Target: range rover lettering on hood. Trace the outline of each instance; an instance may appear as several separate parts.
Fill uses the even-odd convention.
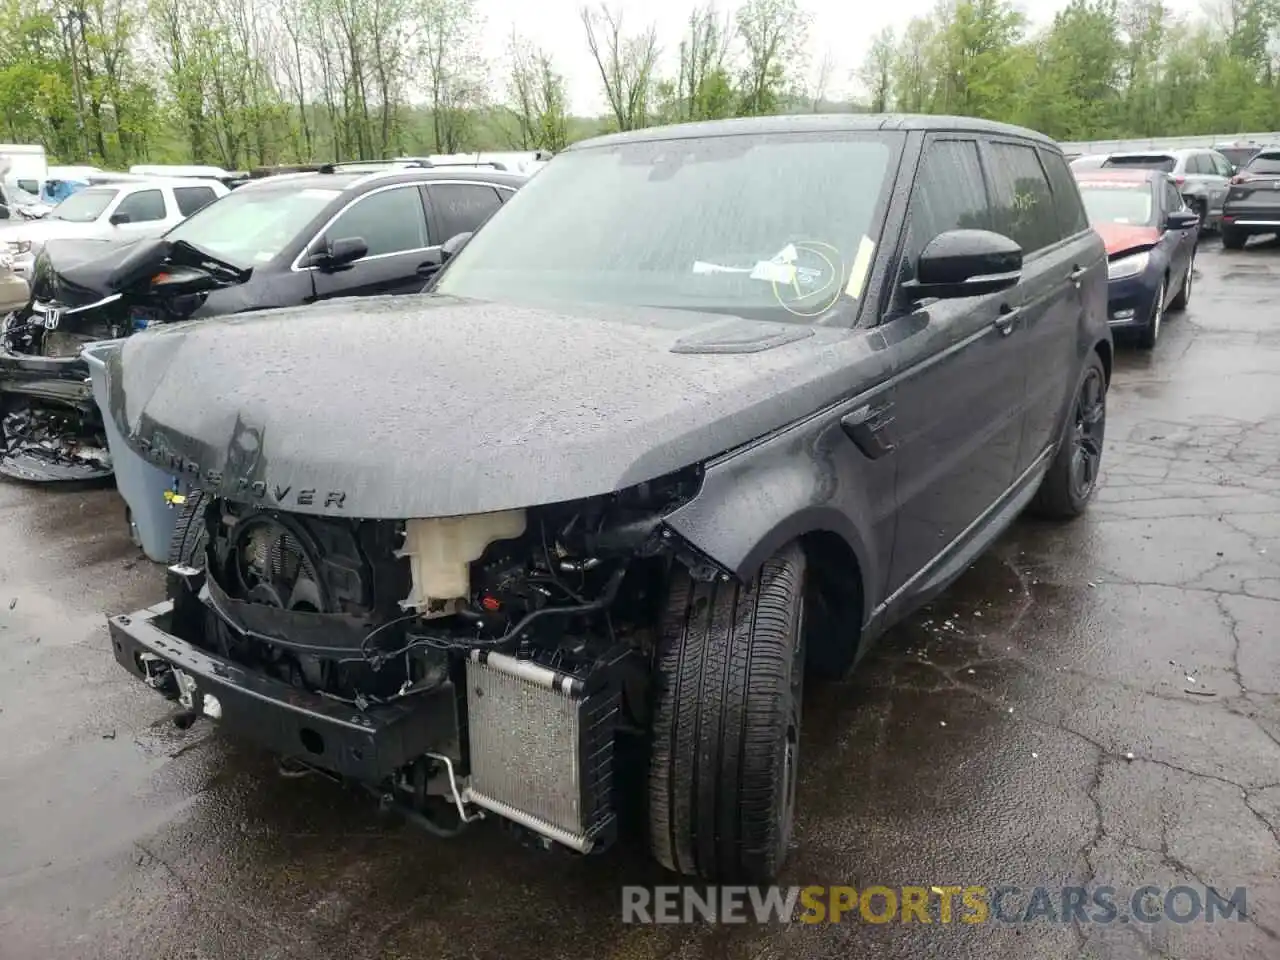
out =
[[[201,487],[222,491],[238,499],[272,506],[289,508],[302,507],[319,507],[325,510],[343,511],[348,496],[346,491],[278,484],[242,476],[229,478],[220,470],[203,467],[196,461],[168,452],[164,448],[155,446],[149,439],[139,437],[134,440],[134,447],[158,466],[197,481]]]
[[[135,334],[107,359],[111,415],[131,445],[158,464],[201,479],[209,493],[308,513],[380,518],[461,516],[600,495],[673,472],[773,432],[845,396],[850,362],[888,378],[894,351],[876,348],[864,331],[804,326],[794,341],[779,324],[687,311],[596,309],[571,313],[426,295],[338,301],[179,325]],[[752,344],[749,352],[683,351],[707,331],[707,342]]]

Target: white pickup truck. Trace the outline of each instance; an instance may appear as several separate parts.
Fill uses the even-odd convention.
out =
[[[0,225],[0,253],[6,253],[12,258],[15,271],[29,278],[37,253],[49,239],[92,239],[125,241],[160,235],[202,207],[228,193],[228,187],[216,180],[172,178],[168,179],[134,179],[92,185],[68,197],[39,220],[9,220]]]

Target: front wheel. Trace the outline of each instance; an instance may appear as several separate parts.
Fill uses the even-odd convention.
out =
[[[1065,434],[1032,503],[1032,511],[1044,517],[1054,519],[1068,519],[1076,517],[1084,511],[1096,487],[1102,454],[1105,431],[1107,382],[1104,368],[1097,354],[1092,352],[1081,376],[1069,415]]]
[[[768,883],[779,873],[789,847],[794,816],[804,663],[804,598],[805,556],[798,544],[791,544],[767,560],[759,574],[747,584],[693,581],[682,569],[674,571],[656,657],[653,735],[648,788],[651,851],[657,860],[671,871],[732,883]]]
[[[1152,307],[1146,323],[1139,333],[1139,344],[1143,349],[1150,350],[1156,345],[1161,331],[1167,289],[1165,280],[1161,280],[1153,301]]]

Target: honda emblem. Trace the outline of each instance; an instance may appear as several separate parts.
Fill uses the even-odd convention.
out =
[[[45,311],[44,318],[44,327],[48,330],[53,330],[57,328],[59,324],[62,310],[55,308],[50,308]]]

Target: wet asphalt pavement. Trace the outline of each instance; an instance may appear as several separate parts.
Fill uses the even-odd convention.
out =
[[[888,636],[856,676],[843,685],[811,686],[807,694],[798,836],[783,884],[1052,886],[1080,884],[1247,887],[1246,922],[904,924],[623,926],[619,885],[672,883],[632,840],[590,860],[528,851],[488,823],[449,843],[378,815],[366,798],[318,778],[283,779],[271,758],[221,739],[207,723],[178,732],[166,704],[118,669],[111,656],[102,612],[128,612],[162,598],[161,569],[140,558],[125,536],[122,505],[112,490],[49,491],[0,484],[0,958],[535,958],[856,957],[897,958],[1280,958],[1280,245],[1225,254],[1212,241],[1202,248],[1190,311],[1169,317],[1153,354],[1120,345],[1111,395],[1103,484],[1088,516],[1067,527],[1021,522],[940,601]]]

